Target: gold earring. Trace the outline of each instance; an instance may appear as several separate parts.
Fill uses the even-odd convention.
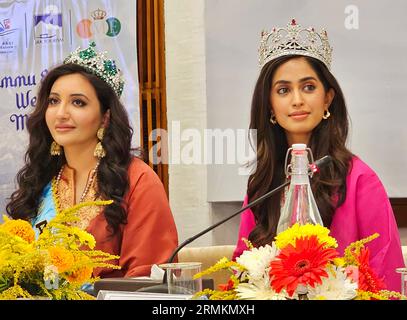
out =
[[[327,119],[329,118],[331,114],[330,113],[327,109],[326,111],[325,109],[324,114],[322,118],[326,120]]]
[[[102,142],[104,135],[104,130],[106,130],[102,127],[103,128],[99,128],[97,132],[97,137],[99,140],[94,151],[94,156],[100,159],[106,156],[106,153],[103,147],[101,142]]]
[[[274,114],[271,114],[270,121],[269,119],[270,123],[273,123],[271,124],[276,125],[277,124],[276,117]]]
[[[105,129],[102,127],[100,128],[99,128],[97,132],[97,136],[100,141],[103,140],[104,134]]]
[[[50,149],[50,154],[53,156],[60,156],[62,152],[62,148],[61,147],[57,142],[53,141],[51,144]]]

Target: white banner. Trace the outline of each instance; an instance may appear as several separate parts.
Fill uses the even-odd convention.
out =
[[[108,51],[108,57],[114,59],[124,75],[126,83],[121,100],[127,108],[134,133],[133,146],[139,145],[139,103],[137,57],[137,36],[136,1],[120,0],[47,0],[28,0],[22,1],[0,0],[0,157],[0,212],[4,212],[7,199],[15,189],[15,175],[22,166],[28,139],[26,124],[27,117],[33,110],[36,100],[36,92],[41,79],[50,68],[61,63],[68,53],[80,46],[87,47],[90,41],[95,40],[97,51]]]

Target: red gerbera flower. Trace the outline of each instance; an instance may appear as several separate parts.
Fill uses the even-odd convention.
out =
[[[234,283],[230,278],[227,283],[228,284],[219,284],[218,286],[221,291],[228,291],[233,289],[234,287]]]
[[[270,273],[271,285],[274,290],[278,292],[285,288],[290,297],[294,293],[298,285],[309,285],[313,288],[316,283],[322,284],[321,277],[329,277],[325,270],[326,264],[338,256],[338,252],[332,248],[324,248],[324,244],[318,242],[317,236],[313,235],[312,236],[303,238],[297,238],[294,246],[290,244],[282,249],[276,260],[272,261],[270,265],[271,266]]]
[[[359,255],[355,256],[358,263],[359,274],[358,279],[358,286],[360,290],[376,293],[381,290],[385,289],[385,285],[382,279],[379,278],[370,266],[369,261],[370,251],[366,248],[361,248]]]

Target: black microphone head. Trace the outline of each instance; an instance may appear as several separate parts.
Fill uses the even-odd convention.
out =
[[[312,173],[312,174],[317,173],[319,172],[321,168],[325,166],[332,161],[332,158],[328,155],[321,158],[314,162],[315,163],[310,164],[310,169]]]
[[[330,163],[332,160],[331,156],[327,155],[323,157],[314,162],[314,165],[319,169],[320,169]]]

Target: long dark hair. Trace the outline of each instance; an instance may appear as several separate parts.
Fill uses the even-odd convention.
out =
[[[352,154],[345,146],[348,133],[348,116],[343,93],[337,81],[323,63],[316,59],[308,57],[303,57],[316,73],[326,92],[332,88],[336,94],[329,108],[331,115],[327,120],[321,121],[313,131],[308,145],[311,149],[316,160],[328,154],[332,157],[333,161],[311,180],[311,185],[324,225],[330,227],[334,212],[346,199],[346,177],[351,164]],[[273,125],[269,121],[271,115],[270,94],[273,76],[279,66],[291,59],[301,57],[297,55],[291,55],[278,58],[267,63],[262,69],[256,84],[252,100],[250,129],[257,129],[257,162],[256,171],[248,178],[248,195],[249,201],[255,200],[262,195],[280,185],[285,181],[284,166],[285,156],[288,149],[288,143],[284,129],[277,124]],[[249,236],[249,240],[256,246],[270,244],[274,239],[280,214],[282,191],[280,194],[270,198],[252,208],[256,222],[256,226]]]
[[[45,115],[48,105],[50,91],[55,81],[62,76],[77,73],[85,77],[95,89],[101,108],[102,115],[110,109],[110,120],[104,136],[102,143],[107,155],[101,159],[97,172],[98,192],[101,198],[115,200],[111,205],[104,207],[104,214],[112,234],[116,233],[119,229],[120,224],[126,223],[126,213],[122,203],[125,194],[129,186],[127,170],[131,161],[131,139],[133,131],[130,126],[126,110],[111,87],[104,81],[98,77],[88,72],[83,68],[74,64],[65,64],[52,69],[43,80],[39,89],[35,110],[28,118],[27,125],[29,136],[29,142],[28,149],[25,154],[25,165],[17,174],[18,189],[11,194],[10,201],[6,207],[7,212],[12,218],[28,220],[37,216],[40,198],[44,188],[57,173],[66,161],[64,156],[50,156],[50,145],[53,140],[45,120]]]

